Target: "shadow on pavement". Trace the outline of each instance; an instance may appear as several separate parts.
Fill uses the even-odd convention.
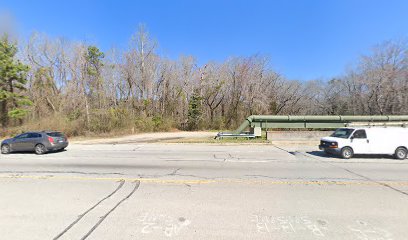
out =
[[[26,151],[13,151],[13,152],[6,154],[9,155],[16,155],[20,154],[25,155],[38,155],[34,153],[36,152]],[[68,150],[64,149],[63,150],[49,151],[44,153],[43,155],[54,154],[64,152]]]
[[[402,161],[398,159],[396,159],[390,155],[366,154],[360,155],[362,154],[357,154],[353,156],[353,158],[370,159],[374,159],[372,158],[379,159],[389,159],[398,161]],[[324,151],[310,151],[306,153],[314,156],[326,158],[340,159],[347,160],[337,155],[325,153]]]
[[[323,151],[310,151],[306,153],[308,153],[308,154],[319,157],[330,158],[336,158],[341,159],[341,157],[331,154],[328,154]]]

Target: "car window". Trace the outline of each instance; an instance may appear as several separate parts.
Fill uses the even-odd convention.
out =
[[[29,133],[29,136],[27,137],[32,138],[41,138],[41,134],[37,133]]]
[[[353,137],[356,139],[363,139],[367,138],[366,133],[366,131],[364,130],[358,130],[354,132]]]
[[[29,134],[27,133],[23,134],[22,134],[15,137],[17,139],[21,139],[28,138]]]
[[[46,134],[49,136],[54,137],[64,137],[64,135],[60,132],[50,132]]]

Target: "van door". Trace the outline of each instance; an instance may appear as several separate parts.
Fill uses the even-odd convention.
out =
[[[375,154],[393,154],[396,149],[395,142],[397,135],[398,137],[398,132],[397,132],[392,128],[374,128],[369,130],[367,133],[370,147],[370,153]]]
[[[369,142],[368,138],[367,140],[367,135],[365,130],[361,129],[360,130],[356,130],[350,138],[351,144],[352,149],[353,147],[354,154],[366,154],[370,153]]]

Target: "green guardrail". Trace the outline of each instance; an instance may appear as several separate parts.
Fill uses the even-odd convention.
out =
[[[408,115],[392,115],[384,116],[386,115],[363,116],[301,116],[279,115],[252,115],[247,118],[233,133],[238,134],[242,132],[249,127],[261,127],[262,129],[285,128],[308,128],[333,129],[347,126],[353,123],[364,122],[370,123],[387,122],[408,122]]]

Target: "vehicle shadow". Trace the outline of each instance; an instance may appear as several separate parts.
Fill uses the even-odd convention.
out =
[[[387,159],[400,161],[399,159],[395,159],[393,156],[389,155],[368,154],[362,154],[364,155],[358,154],[357,154],[353,156],[353,158],[370,159],[374,159],[372,158],[379,159]],[[340,159],[346,160],[347,159],[343,159],[341,156],[332,154],[325,153],[324,151],[310,151],[306,153],[314,156],[327,158]]]
[[[305,152],[307,153],[314,156],[328,158],[340,158],[338,159],[342,158],[339,156],[333,155],[335,154],[330,154],[326,153],[323,151],[307,151],[309,152]]]
[[[27,155],[38,155],[34,152],[26,151],[13,151],[13,152],[6,154],[9,155],[20,155],[18,154]],[[41,155],[55,154],[67,151],[66,149],[62,149],[64,150],[49,151]]]

